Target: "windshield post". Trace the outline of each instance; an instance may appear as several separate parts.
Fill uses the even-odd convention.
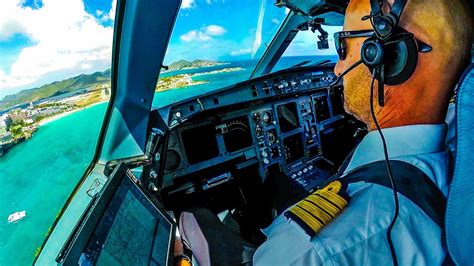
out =
[[[272,40],[269,46],[255,68],[250,78],[254,78],[268,73],[271,71],[287,48],[298,33],[298,26],[305,22],[304,16],[297,15],[292,11],[290,11]]]

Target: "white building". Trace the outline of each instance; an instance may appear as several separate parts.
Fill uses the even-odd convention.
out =
[[[6,131],[6,129],[4,128],[0,128],[0,145],[8,143],[12,141],[13,139],[13,137],[11,133]]]

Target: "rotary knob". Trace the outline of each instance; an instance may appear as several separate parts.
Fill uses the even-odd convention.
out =
[[[258,123],[259,121],[260,123],[261,118],[261,114],[259,112],[255,112],[252,117],[254,121]]]
[[[271,114],[268,112],[264,112],[262,116],[263,123],[264,122],[268,124],[272,123],[271,122]]]

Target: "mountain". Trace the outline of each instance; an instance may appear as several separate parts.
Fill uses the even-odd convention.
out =
[[[18,104],[26,103],[53,96],[55,96],[74,91],[86,89],[91,89],[95,86],[105,83],[110,83],[111,70],[109,69],[102,72],[96,72],[92,74],[84,74],[60,81],[58,81],[32,89],[23,90],[15,94],[6,96],[0,101],[0,110],[9,108]]]
[[[3,110],[12,107],[16,105],[30,102],[70,92],[88,89],[92,89],[96,86],[105,83],[110,83],[111,77],[111,70],[109,69],[102,72],[96,72],[92,74],[82,74],[78,76],[38,87],[21,91],[15,94],[6,96],[0,101],[0,110]],[[207,60],[196,60],[192,61],[180,60],[169,65],[169,71],[213,66],[225,64],[224,63]]]
[[[186,69],[195,68],[208,67],[212,66],[221,65],[225,63],[213,61],[207,60],[198,60],[190,61],[184,60],[180,60],[175,62],[174,62],[169,65],[168,68],[169,71]]]

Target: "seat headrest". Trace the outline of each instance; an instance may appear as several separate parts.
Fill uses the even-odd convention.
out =
[[[471,65],[465,72],[462,77],[458,87],[456,110],[456,136],[455,163],[454,176],[450,188],[448,199],[445,222],[446,238],[449,253],[454,262],[459,265],[474,265],[474,257],[472,253],[474,245],[474,228],[473,224],[474,216],[474,205],[471,200],[474,199],[474,136],[474,65]]]

